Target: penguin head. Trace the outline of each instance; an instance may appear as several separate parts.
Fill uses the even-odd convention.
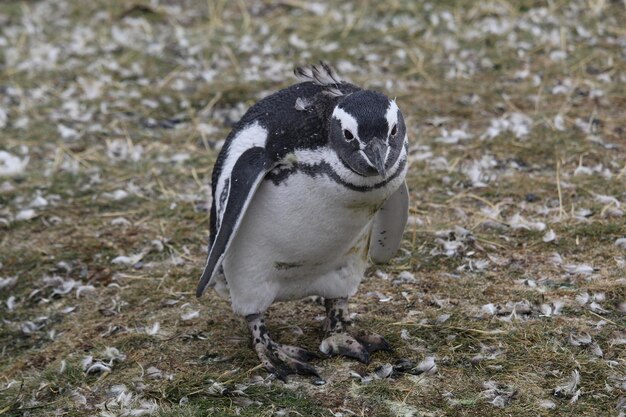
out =
[[[331,115],[329,134],[330,144],[343,162],[353,171],[362,176],[377,176],[386,177],[387,172],[394,164],[400,154],[406,135],[406,127],[401,113],[395,101],[380,93],[368,90],[361,90],[340,98]]]

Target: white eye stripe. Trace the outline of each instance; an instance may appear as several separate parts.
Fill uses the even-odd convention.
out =
[[[354,117],[340,107],[336,107],[333,112],[332,117],[338,120],[341,124],[343,135],[343,130],[349,130],[352,134],[354,138],[348,140],[346,137],[346,140],[351,141],[355,139],[357,140],[361,149],[364,149],[365,146],[360,139],[358,135],[358,123]]]
[[[399,110],[397,105],[395,99],[391,101],[390,100],[389,106],[387,109],[385,116],[388,124],[388,137],[391,133],[391,131],[396,124],[397,126],[398,120],[398,110]]]

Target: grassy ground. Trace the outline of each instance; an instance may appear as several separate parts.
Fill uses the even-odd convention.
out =
[[[9,1],[0,2],[0,157],[0,257],[0,415],[319,416],[432,416],[625,415],[626,395],[626,183],[625,4],[619,1],[393,1],[389,2],[223,1]],[[228,303],[212,293],[199,300],[192,295],[205,257],[211,165],[230,126],[256,99],[292,82],[292,66],[323,59],[333,63],[347,80],[396,96],[408,122],[411,144],[411,219],[400,254],[389,266],[371,269],[352,305],[357,325],[386,335],[396,348],[394,354],[377,354],[370,366],[335,358],[315,363],[329,383],[321,387],[295,376],[287,384],[269,379],[248,344],[246,325],[231,314]],[[269,314],[269,327],[278,340],[316,349],[321,337],[321,305],[310,300],[274,305]],[[422,367],[381,379],[370,375],[379,367],[405,358]],[[7,155],[14,157],[9,174]]]

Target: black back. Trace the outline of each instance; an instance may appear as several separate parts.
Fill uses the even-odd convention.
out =
[[[278,162],[285,156],[297,149],[314,149],[327,145],[328,141],[328,133],[330,117],[335,106],[342,96],[336,96],[325,93],[325,87],[313,82],[305,82],[290,86],[262,99],[251,107],[234,127],[228,136],[216,161],[212,175],[212,192],[213,198],[210,219],[210,247],[213,243],[217,232],[215,195],[217,183],[231,142],[238,132],[251,123],[257,122],[268,131],[268,137],[265,149],[270,160]],[[351,94],[362,89],[346,82],[332,85],[344,94]],[[296,102],[300,98],[306,105],[304,110],[296,110]]]

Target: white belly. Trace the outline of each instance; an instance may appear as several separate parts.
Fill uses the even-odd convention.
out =
[[[349,190],[324,176],[311,177],[298,172],[277,186],[270,181],[264,181],[256,192],[238,231],[226,254],[223,266],[235,312],[245,315],[263,311],[274,301],[299,298],[311,295],[320,295],[326,297],[347,297],[355,293],[367,265],[367,253],[372,219],[382,204],[399,185],[393,181],[385,187],[365,193]]]

